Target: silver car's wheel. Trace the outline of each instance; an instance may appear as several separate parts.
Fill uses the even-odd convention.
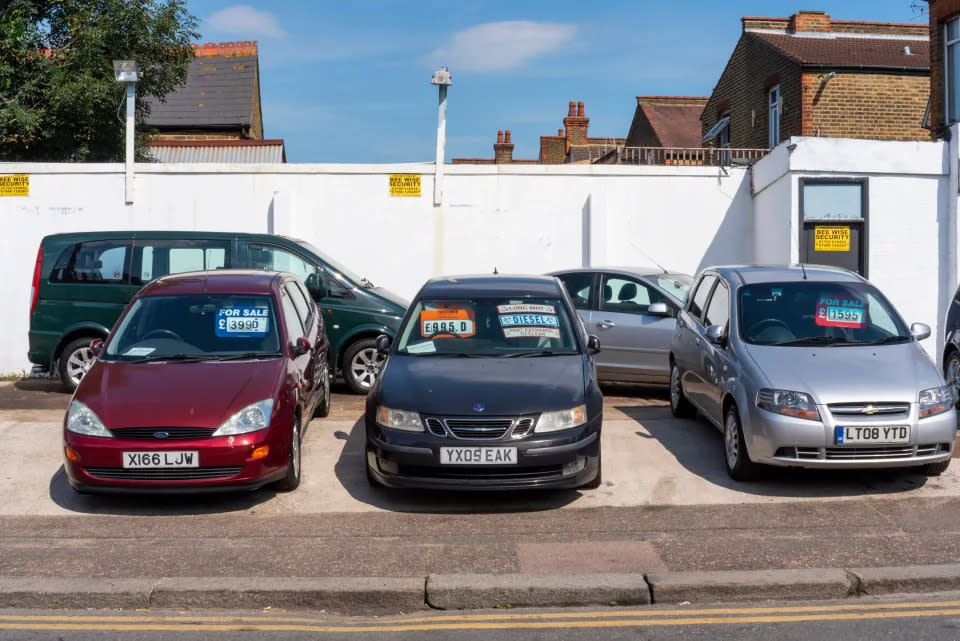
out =
[[[724,434],[725,453],[728,469],[732,470],[736,469],[739,461],[740,453],[740,446],[739,428],[735,414],[729,412],[726,418]]]
[[[748,481],[753,480],[758,476],[761,466],[751,461],[747,448],[739,415],[735,406],[731,405],[726,411],[723,432],[724,452],[727,471],[730,477],[737,481]]]

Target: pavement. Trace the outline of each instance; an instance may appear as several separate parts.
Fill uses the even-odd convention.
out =
[[[518,597],[559,605],[691,600],[697,603],[760,598],[806,599],[871,594],[864,586],[892,583],[908,593],[960,588],[954,564],[960,560],[960,465],[933,479],[912,471],[858,472],[775,470],[756,484],[733,483],[723,469],[720,434],[703,420],[674,420],[663,390],[616,386],[605,389],[604,484],[598,490],[480,494],[382,490],[366,486],[359,449],[363,398],[338,392],[330,418],[312,420],[304,439],[304,480],[296,492],[280,495],[269,490],[227,497],[81,497],[68,486],[61,467],[61,421],[69,397],[50,381],[30,380],[0,386],[0,434],[9,464],[0,471],[0,607],[14,607],[31,596],[61,604],[65,594],[86,595],[84,603],[110,603],[111,581],[129,581],[138,606],[159,594],[194,595],[196,601],[167,601],[177,607],[209,607],[272,585],[249,603],[303,603],[354,612],[363,605],[330,588],[330,583],[367,594],[368,609],[386,612],[409,611],[412,593],[419,607],[491,607],[499,603],[534,605]],[[918,565],[901,583],[884,571]],[[285,583],[302,581],[300,590],[281,589]],[[391,580],[403,589],[382,591]],[[880,568],[878,576],[860,572]],[[795,571],[781,577],[771,571]]]

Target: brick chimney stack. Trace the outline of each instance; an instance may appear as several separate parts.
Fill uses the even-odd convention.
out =
[[[572,100],[569,104],[568,115],[564,119],[567,143],[571,145],[582,145],[587,143],[587,133],[589,122],[589,118],[584,115],[584,102],[576,103]]]
[[[495,164],[508,164],[513,162],[513,153],[514,145],[511,140],[511,130],[498,130],[497,141],[494,145]]]
[[[829,33],[831,30],[831,23],[830,16],[826,13],[822,11],[800,11],[790,17],[789,22],[788,31],[793,32]]]

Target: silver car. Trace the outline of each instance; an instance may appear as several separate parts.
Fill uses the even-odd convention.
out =
[[[670,404],[675,416],[692,416],[695,409],[722,431],[726,466],[731,477],[739,481],[754,478],[760,464],[820,468],[886,468],[920,466],[931,476],[944,472],[949,465],[957,427],[953,392],[918,342],[930,335],[930,328],[917,322],[908,329],[898,313],[875,287],[856,274],[837,268],[815,266],[795,267],[718,267],[702,271],[683,311],[679,315],[671,350]]]
[[[589,334],[598,335],[602,349],[596,356],[598,379],[604,381],[668,384],[669,379],[669,352],[675,329],[676,317],[685,301],[693,280],[690,276],[643,268],[587,268],[554,272],[566,288]]]

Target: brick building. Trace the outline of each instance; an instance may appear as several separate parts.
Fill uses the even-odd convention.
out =
[[[793,135],[896,140],[917,140],[930,137],[922,125],[930,91],[930,45],[927,25],[832,20],[824,11],[801,11],[788,18],[742,18],[742,34],[701,116],[703,139],[713,145],[740,148],[771,148]]]
[[[960,67],[960,0],[928,0],[929,7],[930,67],[930,107],[928,117],[928,125],[935,137],[941,136],[945,127],[960,120],[960,82],[950,82],[951,76],[957,78]]]
[[[669,96],[637,96],[637,108],[624,144],[628,147],[649,147],[696,148],[701,146],[701,124],[700,117],[709,97]]]
[[[264,140],[259,81],[258,45],[255,40],[194,45],[195,57],[190,63],[187,82],[166,96],[164,102],[150,98],[151,112],[146,124],[156,131],[151,148],[154,160],[161,162],[250,162],[254,163],[285,162],[284,140]]]
[[[514,145],[511,140],[511,130],[498,131],[497,141],[494,145],[494,158],[454,158],[450,161],[454,164],[503,164],[507,163],[556,164],[596,162],[599,157],[615,154],[616,148],[624,146],[625,138],[612,137],[608,138],[588,136],[589,118],[585,114],[584,102],[569,101],[568,113],[563,120],[564,127],[554,135],[540,136],[540,151],[537,159],[521,159],[513,158]]]

